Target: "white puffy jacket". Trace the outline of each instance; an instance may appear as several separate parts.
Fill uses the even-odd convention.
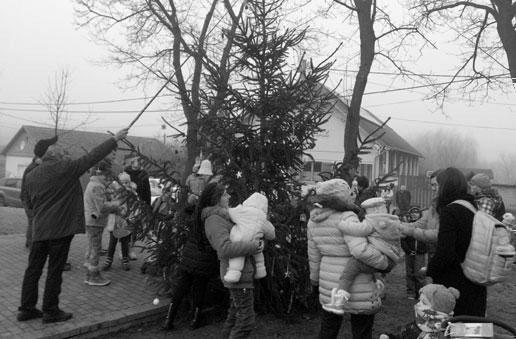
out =
[[[387,257],[370,245],[365,237],[354,237],[344,233],[342,224],[351,220],[359,222],[358,217],[352,212],[339,212],[325,208],[317,208],[312,210],[307,230],[309,263],[310,267],[310,279],[319,284],[319,299],[322,304],[330,302],[331,290],[338,286],[339,278],[348,259],[353,257],[368,265],[381,270],[385,269],[388,264]],[[381,306],[380,291],[376,284],[374,275],[361,273],[356,277],[350,290],[351,296],[344,310],[349,313],[355,313],[372,314],[377,312]]]

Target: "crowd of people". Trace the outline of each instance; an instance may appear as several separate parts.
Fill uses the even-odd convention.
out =
[[[380,192],[369,186],[369,179],[363,176],[327,180],[316,184],[309,192],[310,217],[307,224],[307,242],[311,284],[317,292],[322,308],[319,338],[337,338],[342,322],[342,314],[349,312],[352,338],[371,338],[376,313],[380,311],[388,273],[404,258],[407,278],[407,299],[420,299],[414,309],[427,324],[432,320],[427,310],[431,308],[439,319],[455,315],[485,316],[487,297],[486,287],[473,282],[464,275],[462,266],[472,235],[474,213],[458,201],[464,201],[502,221],[515,222],[505,212],[503,202],[485,174],[465,175],[455,167],[432,172],[430,180],[434,195],[432,203],[419,220],[410,223],[392,214],[394,202],[399,214],[406,214],[411,206],[411,194],[403,184],[394,194],[395,185],[388,185]],[[88,239],[85,267],[87,271],[85,283],[90,286],[105,286],[111,282],[101,276],[101,271],[112,269],[117,242],[121,243],[121,267],[129,271],[134,231],[127,221],[131,212],[122,194],[130,194],[150,206],[150,190],[148,176],[136,158],[130,159],[130,164],[112,180],[113,173],[106,158],[114,154],[118,141],[127,136],[127,129],[123,129],[82,157],[73,161],[55,138],[37,142],[33,164],[27,168],[23,178],[22,198],[28,217],[27,245],[30,249],[28,264],[23,280],[21,302],[17,319],[23,321],[42,317],[44,323],[66,321],[73,315],[59,308],[62,274],[74,234],[86,232]],[[171,330],[183,298],[191,291],[193,303],[192,328],[199,328],[209,280],[219,271],[221,283],[229,292],[229,307],[221,335],[227,338],[244,338],[249,336],[254,326],[254,283],[267,275],[263,260],[264,241],[275,239],[275,229],[268,219],[268,200],[261,192],[253,192],[240,206],[229,207],[230,196],[221,176],[215,174],[210,161],[206,159],[192,168],[192,173],[186,180],[188,212],[191,216],[191,225],[174,278],[171,299],[163,329]],[[172,187],[168,184],[151,209],[166,218],[172,214],[175,200],[171,198]],[[49,262],[42,309],[37,309],[39,279],[47,258]],[[102,233],[107,228],[110,237],[106,261],[100,266]],[[83,195],[79,179],[89,169],[91,176]],[[425,327],[418,323],[410,328],[422,331]]]

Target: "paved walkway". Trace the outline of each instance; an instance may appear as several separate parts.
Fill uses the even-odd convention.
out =
[[[86,245],[86,236],[82,234],[75,236],[70,249],[69,261],[72,265],[72,270],[63,274],[62,291],[60,297],[60,307],[64,310],[73,313],[73,318],[66,322],[50,324],[42,324],[41,319],[20,322],[16,320],[17,309],[20,303],[21,285],[28,258],[28,251],[24,246],[24,234],[0,236],[0,338],[65,338],[75,336],[88,336],[88,333],[108,333],[109,329],[127,327],[139,319],[160,316],[165,311],[166,305],[160,303],[157,307],[152,304],[154,297],[152,290],[145,282],[145,276],[140,273],[140,268],[144,254],[138,253],[139,259],[131,262],[131,271],[123,271],[120,266],[120,260],[116,258],[111,270],[105,273],[105,277],[112,280],[111,285],[104,287],[94,287],[84,284],[85,272],[82,267]],[[40,298],[38,304],[40,309],[46,275],[46,266],[40,281]],[[104,236],[103,247],[107,247],[108,239]]]

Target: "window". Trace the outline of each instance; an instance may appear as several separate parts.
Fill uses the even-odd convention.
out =
[[[316,173],[321,172],[322,163],[320,162],[315,162],[314,165],[313,170],[314,174],[316,172],[318,172]]]

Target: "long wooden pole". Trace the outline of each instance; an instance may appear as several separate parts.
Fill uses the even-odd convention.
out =
[[[172,75],[163,85],[151,99],[143,108],[138,114],[132,121],[128,126],[128,128],[132,127],[141,116],[147,109],[150,105],[162,91],[168,84],[172,79],[174,75]]]

